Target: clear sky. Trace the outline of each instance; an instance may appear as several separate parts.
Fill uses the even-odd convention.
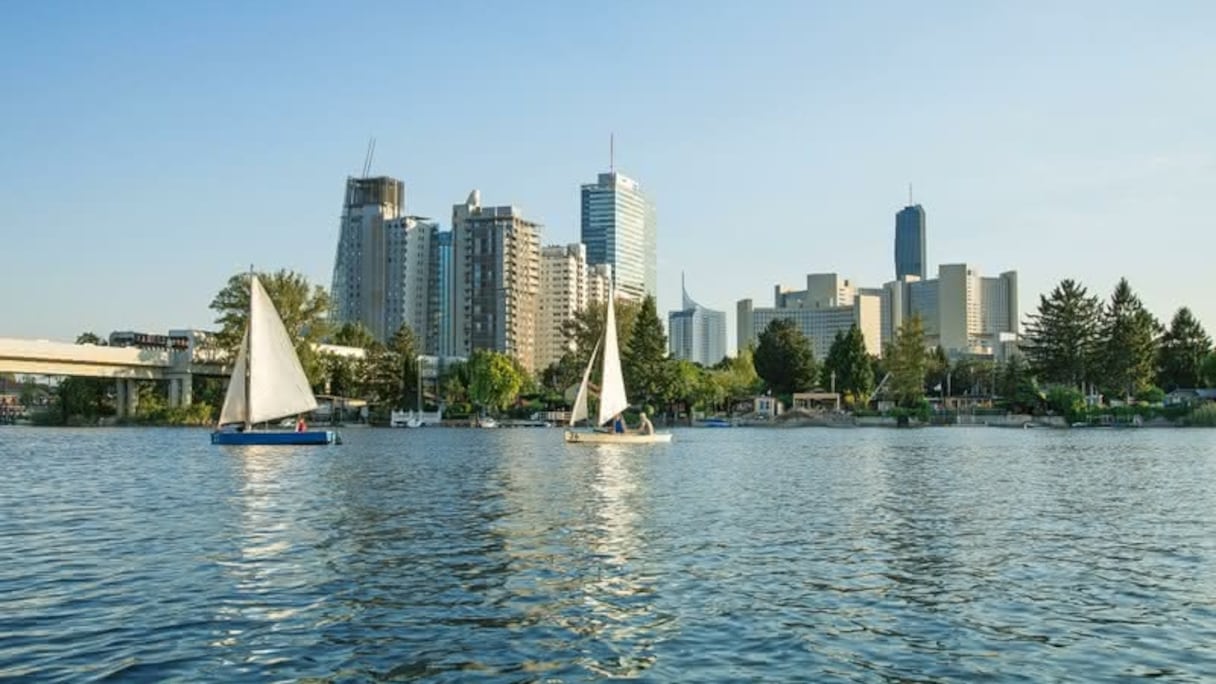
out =
[[[728,346],[734,349],[734,302],[748,296],[767,307],[776,283],[802,287],[806,272],[834,272],[875,287],[893,277],[894,213],[906,203],[909,181],[927,212],[929,265],[967,261],[986,274],[1018,269],[1024,314],[1061,278],[1074,277],[1105,297],[1122,275],[1161,319],[1185,304],[1216,334],[1213,262],[1216,246],[1216,2],[1006,2],[888,3],[648,1],[588,2],[10,2],[4,7],[0,38],[0,336],[73,338],[78,332],[210,326],[210,300],[229,275],[247,268],[292,268],[329,287],[345,176],[359,172],[370,135],[379,139],[372,171],[404,180],[409,212],[449,222],[451,206],[478,187],[486,204],[515,204],[544,227],[545,244],[578,240],[578,187],[608,167],[608,132],[616,132],[616,168],[639,180],[658,206],[660,312],[678,307],[681,270],[695,300],[728,312]]]

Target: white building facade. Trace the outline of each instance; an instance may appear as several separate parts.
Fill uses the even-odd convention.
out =
[[[587,263],[585,246],[579,243],[564,245],[553,245],[542,247],[540,254],[540,288],[538,304],[536,342],[537,368],[544,368],[560,359],[571,348],[563,332],[563,325],[587,306],[589,299],[589,268]]]
[[[433,290],[438,286],[435,277],[435,268],[438,230],[438,224],[421,217],[407,216],[385,221],[386,241],[386,273],[388,284],[385,290],[385,302],[384,317],[386,334],[391,337],[403,325],[407,325],[425,351],[433,352],[428,341],[436,334],[438,293]]]
[[[674,358],[686,360],[709,367],[718,363],[726,356],[726,318],[724,312],[708,309],[695,302],[688,294],[682,283],[683,309],[669,312],[668,329],[669,351]]]
[[[786,290],[779,286],[774,289],[774,306],[770,308],[756,308],[750,299],[739,300],[736,307],[737,343],[740,349],[758,343],[759,336],[772,321],[782,318],[792,320],[803,334],[810,340],[815,358],[819,361],[825,359],[837,333],[847,333],[855,324],[863,334],[867,353],[877,356],[882,355],[883,323],[882,295],[872,291],[858,291],[849,281],[834,274],[809,274],[807,278],[807,290],[797,291]]]

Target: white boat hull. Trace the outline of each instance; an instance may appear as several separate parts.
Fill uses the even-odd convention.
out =
[[[595,444],[644,444],[669,443],[672,439],[672,434],[668,433],[640,434],[636,433],[618,433],[591,431],[566,430],[564,434],[566,443]]]

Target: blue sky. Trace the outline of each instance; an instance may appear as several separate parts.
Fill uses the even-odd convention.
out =
[[[344,177],[359,172],[369,136],[379,139],[372,171],[405,181],[409,212],[449,221],[451,206],[477,187],[488,204],[514,203],[544,226],[544,243],[578,240],[578,186],[608,167],[608,132],[615,132],[617,168],[639,180],[658,205],[660,311],[677,307],[682,270],[694,299],[728,312],[732,349],[735,301],[746,296],[768,306],[774,284],[801,285],[807,272],[834,271],[868,286],[891,280],[894,213],[906,202],[908,182],[927,211],[929,264],[969,261],[985,274],[1018,269],[1024,313],[1062,277],[1076,278],[1105,297],[1122,275],[1162,319],[1186,304],[1216,333],[1211,266],[1216,247],[1216,43],[1216,4],[1208,2],[819,3],[815,2],[485,2],[432,3],[53,2],[9,4],[0,23],[0,251],[6,293],[0,305],[0,336],[71,338],[83,330],[206,328],[214,317],[207,304],[229,275],[249,267],[292,268],[329,287]]]

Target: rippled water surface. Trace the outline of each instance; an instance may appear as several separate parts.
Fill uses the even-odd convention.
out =
[[[685,430],[668,446],[630,449],[563,445],[560,430],[347,430],[343,447],[220,448],[198,430],[0,430],[0,678],[190,680],[397,679],[555,681],[632,677],[661,681],[812,680],[1110,680],[1159,675],[1187,681],[1216,678],[1216,432],[1180,430],[1074,431],[975,429],[889,430]]]

